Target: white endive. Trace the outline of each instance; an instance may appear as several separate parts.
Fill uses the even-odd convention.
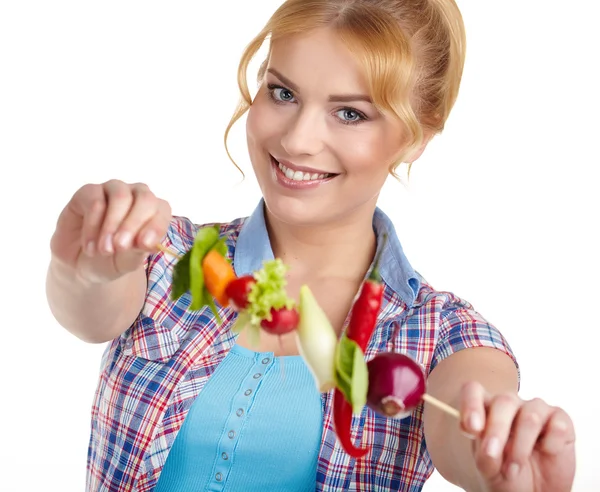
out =
[[[328,318],[307,285],[303,285],[300,289],[299,298],[299,322],[296,332],[298,348],[305,362],[314,376],[318,390],[322,392],[327,392],[335,387],[335,357],[338,340],[335,332]]]

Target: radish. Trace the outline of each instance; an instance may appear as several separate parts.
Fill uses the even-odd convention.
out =
[[[327,392],[336,387],[335,370],[335,361],[337,342],[337,336],[327,316],[316,300],[308,286],[304,285],[300,288],[299,303],[299,312],[300,318],[296,332],[296,338],[299,351],[314,377],[319,392]]]
[[[296,329],[299,322],[299,314],[295,307],[290,309],[283,307],[284,308],[276,309],[272,308],[270,312],[271,319],[266,318],[261,321],[260,326],[268,333],[275,335],[280,335],[288,333]]]
[[[296,328],[299,316],[295,306],[295,301],[287,295],[285,288],[287,283],[286,278],[288,267],[280,259],[263,261],[263,267],[252,274],[241,277],[230,282],[227,287],[226,292],[230,299],[230,303],[239,314],[232,330],[237,333],[245,329],[248,329],[248,338],[252,346],[258,346],[260,337],[260,330],[262,329],[269,333],[280,335],[290,332]]]
[[[411,357],[398,353],[385,352],[377,355],[367,363],[369,379],[367,398],[367,405],[379,414],[389,417],[401,419],[407,417],[420,402],[425,394],[426,388],[425,376],[423,370]]]
[[[256,281],[252,275],[245,275],[229,282],[225,290],[225,294],[229,298],[230,306],[237,312],[246,309],[249,303],[248,296]]]

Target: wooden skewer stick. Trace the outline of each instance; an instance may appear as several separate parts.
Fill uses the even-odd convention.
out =
[[[180,259],[183,257],[182,256],[174,252],[163,246],[161,245],[163,244],[158,243],[156,246],[159,250],[178,259]]]
[[[460,412],[451,406],[441,401],[430,395],[425,393],[422,397],[424,401],[436,407],[450,415],[460,420]]]

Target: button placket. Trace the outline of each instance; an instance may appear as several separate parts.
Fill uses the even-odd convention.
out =
[[[213,485],[211,490],[222,490],[225,486],[229,470],[232,465],[234,449],[240,437],[240,433],[245,422],[246,416],[261,381],[272,363],[272,358],[257,355],[254,360],[254,364],[247,371],[246,376],[242,382],[240,393],[234,398],[232,409],[222,436],[219,443],[219,458],[215,464],[213,471]]]

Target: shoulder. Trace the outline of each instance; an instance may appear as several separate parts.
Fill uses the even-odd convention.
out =
[[[408,306],[390,294],[390,304],[394,307],[387,310],[389,344],[386,349],[402,352],[413,357],[430,373],[442,360],[459,351],[467,348],[486,347],[498,349],[510,357],[518,368],[517,359],[508,341],[499,329],[481,313],[469,301],[450,291],[436,289],[419,274],[420,285],[414,303]]]

